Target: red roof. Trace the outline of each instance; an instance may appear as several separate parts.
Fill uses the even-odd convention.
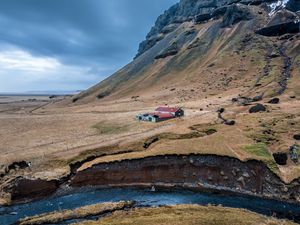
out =
[[[180,108],[174,107],[158,107],[155,111],[161,112],[165,112],[174,113],[178,111],[179,109],[180,111]]]
[[[150,115],[157,116],[162,119],[170,118],[174,118],[174,115],[170,113],[166,113],[154,112],[155,113],[150,113]]]

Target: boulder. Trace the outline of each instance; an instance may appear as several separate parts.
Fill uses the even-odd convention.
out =
[[[249,113],[252,113],[265,112],[267,109],[265,106],[261,104],[258,104],[254,106],[249,109]]]
[[[292,137],[296,140],[300,140],[300,132],[299,134],[296,134]]]
[[[101,92],[103,93],[99,93],[97,96],[98,99],[101,99],[106,97],[111,94],[108,92]]]
[[[227,120],[223,123],[226,125],[232,126],[235,125],[236,122],[233,120]]]
[[[275,162],[279,165],[285,165],[287,164],[288,156],[286,153],[274,153],[273,155]]]
[[[277,104],[281,101],[280,100],[279,98],[274,98],[272,99],[267,103],[272,104]]]

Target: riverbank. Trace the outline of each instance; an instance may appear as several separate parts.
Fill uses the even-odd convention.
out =
[[[78,225],[137,225],[141,224],[146,225],[151,225],[155,224],[164,225],[180,225],[184,224],[189,225],[237,225],[235,224],[242,225],[273,225],[277,224],[284,225],[295,225],[295,223],[291,222],[263,216],[245,210],[210,206],[206,207],[197,205],[178,205],[178,206],[151,208],[134,209],[134,210],[127,212],[119,211],[97,221],[87,221],[75,224]]]
[[[225,195],[214,193],[195,192],[187,190],[175,188],[168,190],[158,188],[154,191],[149,188],[114,188],[104,189],[82,188],[80,189],[73,189],[73,191],[67,195],[57,195],[46,199],[24,204],[14,205],[0,208],[0,224],[12,224],[21,219],[47,213],[48,214],[56,211],[61,212],[66,209],[71,212],[77,208],[85,207],[91,205],[108,202],[131,201],[135,202],[135,207],[150,207],[169,206],[181,204],[197,204],[205,206],[210,205],[221,205],[227,207],[246,209],[267,216],[276,216],[279,218],[294,220],[300,222],[300,205],[248,196],[241,196]]]
[[[102,162],[93,163],[89,162],[87,167],[83,161],[82,165],[78,164],[70,174],[57,180],[51,180],[33,179],[22,177],[17,178],[6,190],[11,196],[12,203],[20,203],[48,197],[56,192],[68,190],[69,186],[77,188],[90,186],[107,187],[146,187],[151,188],[152,186],[161,187],[169,189],[178,188],[187,188],[198,191],[205,190],[211,192],[228,193],[232,193],[240,195],[247,195],[296,203],[299,203],[300,190],[299,187],[299,180],[286,184],[262,162],[257,160],[249,160],[244,162],[232,157],[212,155],[201,155],[192,154],[188,155],[174,155],[154,156],[137,159],[126,159],[118,161],[106,161],[104,156]]]
[[[23,218],[18,221],[17,224],[22,225],[30,225],[51,224],[58,224],[65,221],[71,221],[75,220],[100,216],[111,213],[116,211],[128,209],[133,207],[134,203],[129,201],[127,202],[121,201],[115,203],[111,202],[85,206],[83,207],[70,210],[55,211],[50,213],[47,213],[30,217]]]

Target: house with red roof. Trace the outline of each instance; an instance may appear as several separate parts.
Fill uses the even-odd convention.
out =
[[[180,117],[184,116],[184,112],[181,108],[177,107],[172,107],[162,106],[164,107],[159,107],[154,111],[156,112],[164,114],[164,113],[168,114],[172,114],[175,117]]]
[[[137,115],[137,119],[140,121],[159,122],[175,118],[184,116],[184,112],[181,108],[173,107],[169,107],[163,106],[165,107],[158,107],[154,112],[150,113],[143,114]]]

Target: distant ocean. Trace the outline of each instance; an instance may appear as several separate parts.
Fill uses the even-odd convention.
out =
[[[60,95],[58,96],[67,95],[72,95],[80,93],[81,91],[77,90],[79,91],[38,91],[20,92],[0,92],[0,96],[43,96]]]

